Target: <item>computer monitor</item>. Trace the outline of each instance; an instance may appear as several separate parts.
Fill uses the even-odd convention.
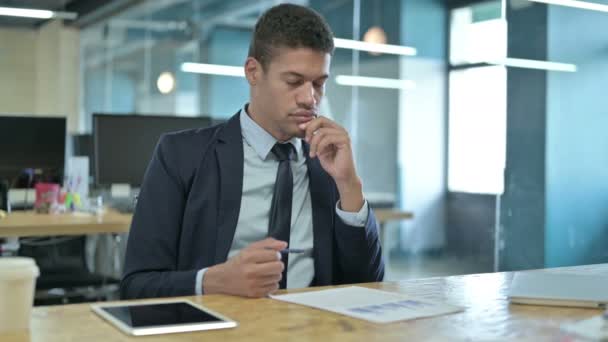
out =
[[[0,116],[0,180],[7,180],[11,188],[31,188],[35,183],[43,181],[47,182],[62,183],[65,160],[66,130],[66,118],[10,116]]]
[[[127,183],[134,187],[140,186],[146,169],[160,136],[164,133],[178,131],[186,129],[206,127],[211,124],[211,119],[207,117],[189,117],[146,115],[100,114],[93,114],[93,135],[95,175],[95,183],[100,186],[122,183]]]
[[[73,151],[73,155],[76,156],[88,157],[89,161],[89,176],[94,176],[93,169],[94,171],[94,165],[93,134],[76,134],[72,136]]]

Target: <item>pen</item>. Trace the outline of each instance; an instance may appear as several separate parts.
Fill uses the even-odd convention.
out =
[[[304,249],[291,248],[287,248],[279,251],[278,252],[282,254],[292,254],[296,253],[296,254],[308,252],[306,251],[308,250]],[[265,248],[271,250],[273,249],[271,248]]]
[[[305,253],[306,251],[305,249],[287,248],[279,251],[283,254],[300,253]]]

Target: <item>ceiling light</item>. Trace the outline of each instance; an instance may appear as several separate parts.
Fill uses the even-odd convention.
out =
[[[528,0],[533,2],[542,3],[553,5],[558,5],[577,8],[591,10],[595,11],[608,12],[608,5],[601,4],[590,2],[581,1],[575,0]]]
[[[215,64],[211,64],[195,63],[187,62],[181,64],[181,70],[185,72],[220,75],[239,77],[244,77],[245,75],[243,67],[220,65]]]
[[[396,45],[373,43],[365,42],[361,41],[338,38],[334,38],[334,44],[336,48],[341,48],[380,53],[394,54],[408,56],[414,56],[417,54],[417,50],[413,47]]]
[[[364,35],[363,40],[364,42],[369,43],[382,44],[386,44],[387,42],[387,37],[385,32],[381,27],[377,26],[372,26],[374,27],[370,27]]]
[[[384,44],[388,43],[387,42],[387,37],[385,32],[381,27],[377,26],[374,26],[369,28],[363,37],[363,41],[367,43]],[[378,52],[368,52],[372,55],[380,55],[380,53]]]
[[[30,18],[43,19],[52,19],[50,18],[67,19],[72,20],[77,18],[77,13],[71,12],[65,12],[45,10],[33,9],[20,8],[6,7],[0,7],[0,16],[9,16]]]
[[[175,86],[175,80],[174,75],[170,72],[162,72],[159,76],[157,80],[157,87],[160,93],[164,94],[168,94],[172,92],[174,90]]]
[[[550,71],[573,72],[577,72],[577,66],[573,64],[553,62],[538,60],[525,59],[511,58],[504,58],[506,59],[486,61],[488,64],[503,65],[509,67],[532,69],[545,70]]]
[[[351,86],[395,89],[410,90],[415,88],[415,82],[411,80],[393,79],[388,78],[368,77],[358,76],[342,75],[338,75],[335,79],[336,83],[340,85]]]

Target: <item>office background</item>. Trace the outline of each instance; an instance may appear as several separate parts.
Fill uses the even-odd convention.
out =
[[[608,13],[523,0],[481,1],[451,0],[303,0],[294,2],[312,7],[327,18],[337,38],[412,47],[401,54],[360,51],[349,48],[336,48],[322,112],[347,127],[353,140],[356,160],[368,199],[378,206],[390,206],[413,212],[414,219],[386,224],[386,246],[392,255],[388,279],[523,269],[608,262],[608,114],[605,92],[608,75]],[[78,13],[76,20],[38,20],[0,16],[0,112],[6,115],[67,118],[68,135],[92,134],[94,113],[203,117],[219,122],[234,114],[247,100],[248,90],[244,77],[214,74],[218,69],[203,68],[204,73],[190,72],[192,63],[241,67],[246,56],[252,28],[260,12],[282,1],[207,0],[109,1],[0,1],[0,6],[41,8]],[[73,139],[66,139],[66,154],[73,154]],[[593,0],[596,4],[608,6],[608,1]]]

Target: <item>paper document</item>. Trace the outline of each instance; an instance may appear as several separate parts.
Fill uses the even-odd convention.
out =
[[[404,320],[435,316],[463,311],[462,307],[411,298],[401,294],[355,286],[349,287],[292,294],[269,296],[277,300],[308,306],[341,314],[377,323],[387,323]]]

